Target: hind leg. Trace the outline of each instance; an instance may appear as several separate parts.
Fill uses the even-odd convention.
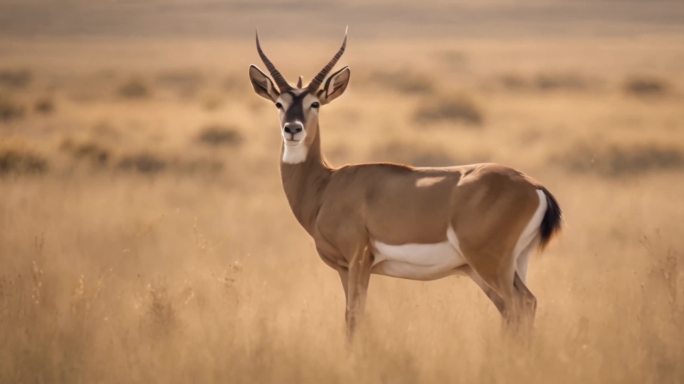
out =
[[[521,277],[517,271],[514,276],[514,287],[516,294],[517,305],[520,312],[520,319],[519,319],[521,327],[524,332],[530,332],[533,326],[535,316],[536,312],[537,302],[536,298],[532,292],[527,287],[522,277]]]
[[[520,311],[520,318],[522,329],[525,331],[529,331],[533,326],[537,302],[535,297],[526,285],[526,279],[529,256],[537,246],[539,240],[535,239],[520,252],[516,259],[516,271],[514,275],[514,288],[516,292],[516,297]]]
[[[479,257],[471,257],[470,260],[468,274],[480,287],[495,305],[502,316],[506,327],[515,322],[516,308],[516,302],[514,299],[513,276],[514,270],[512,258],[508,264],[512,264],[504,268],[500,265],[492,265],[487,263],[477,262],[483,260],[492,260],[493,258],[482,255]]]
[[[536,300],[534,296],[525,285],[520,275],[516,270],[515,262],[511,259],[510,264],[504,268],[488,269],[483,267],[479,271],[476,265],[472,265],[468,271],[469,276],[480,286],[497,308],[502,316],[504,329],[508,334],[526,337],[530,332],[536,306]]]
[[[492,302],[495,306],[499,313],[503,315],[504,311],[504,304],[503,300],[496,291],[489,286],[472,268],[468,266],[465,271],[472,280],[476,283]]]

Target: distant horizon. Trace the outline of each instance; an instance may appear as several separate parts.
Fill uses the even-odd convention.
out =
[[[189,3],[178,1],[170,4],[165,2],[99,2],[95,4],[84,0],[67,2],[30,1],[0,2],[0,37],[6,36],[39,38],[44,37],[106,36],[113,37],[246,37],[251,36],[256,27],[275,37],[337,36],[348,23],[351,33],[359,37],[395,37],[410,36],[421,37],[452,36],[456,38],[524,36],[631,36],[645,34],[684,34],[684,3],[677,1],[644,2],[638,1],[568,2],[538,1],[519,4],[506,1],[445,3],[438,0],[396,4],[366,4],[361,2],[353,4],[312,4],[296,1],[270,1],[257,3],[240,1],[220,3],[209,0]]]

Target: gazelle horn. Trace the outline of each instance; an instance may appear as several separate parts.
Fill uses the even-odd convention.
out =
[[[284,92],[292,89],[281,73],[276,69],[272,62],[271,62],[263,51],[260,45],[258,31],[256,33],[256,44],[259,55],[279,88],[280,92]]]
[[[346,27],[344,39],[340,48],[327,65],[315,76],[307,87],[310,92],[315,92],[320,86],[328,74],[333,68],[337,62],[344,52],[346,47],[348,27]]]

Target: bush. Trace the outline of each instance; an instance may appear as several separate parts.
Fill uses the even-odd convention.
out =
[[[50,98],[44,97],[46,98],[41,98],[35,101],[34,106],[34,110],[39,113],[44,114],[49,114],[53,112],[55,108],[54,103]]]
[[[23,117],[25,113],[24,106],[20,104],[14,100],[4,95],[0,95],[0,121],[9,121],[21,118]]]
[[[202,129],[196,139],[199,143],[210,146],[225,146],[229,145],[233,146],[241,143],[243,139],[242,136],[234,127],[224,126],[217,124],[210,125]]]
[[[5,69],[0,71],[0,86],[17,89],[24,88],[31,82],[32,76],[31,72],[25,69]]]
[[[562,90],[580,90],[588,88],[588,81],[579,75],[568,73],[564,74],[562,73],[541,73],[536,76],[535,83],[536,88],[543,91]]]
[[[161,172],[166,168],[167,164],[166,162],[155,155],[147,153],[140,153],[138,154],[128,155],[123,157],[118,164],[118,168],[125,171],[134,171],[147,174],[153,174]]]
[[[510,73],[502,75],[498,78],[498,82],[505,88],[511,91],[540,91],[577,90],[587,90],[590,86],[590,80],[580,75],[571,73],[540,73],[533,77],[527,77],[517,74]]]
[[[110,157],[109,151],[98,144],[93,142],[75,143],[70,140],[67,140],[62,143],[61,148],[71,154],[74,159],[81,161],[86,161],[93,165],[103,166],[106,165]]]
[[[429,123],[437,121],[442,121],[459,122],[473,126],[481,125],[484,120],[483,114],[481,110],[473,100],[464,96],[458,95],[454,96],[435,97],[431,101],[423,103],[416,111],[414,118],[418,123]]]
[[[7,174],[31,174],[42,173],[46,171],[48,167],[47,161],[41,156],[30,151],[17,148],[0,148],[0,175]]]
[[[133,99],[144,98],[148,97],[152,94],[149,88],[145,83],[138,79],[131,79],[123,84],[119,87],[117,92],[120,97]]]
[[[530,86],[530,81],[522,76],[515,74],[505,74],[500,76],[499,76],[498,80],[504,88],[513,91],[518,91],[528,89]]]
[[[626,93],[639,96],[657,95],[666,93],[668,87],[664,81],[656,78],[640,76],[638,77],[634,77],[627,80],[624,85],[624,89]]]

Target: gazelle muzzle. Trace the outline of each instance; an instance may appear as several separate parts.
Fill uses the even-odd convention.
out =
[[[288,122],[284,123],[283,128],[283,137],[286,143],[297,143],[303,140],[306,134],[303,123],[299,121],[295,121],[293,122]]]

